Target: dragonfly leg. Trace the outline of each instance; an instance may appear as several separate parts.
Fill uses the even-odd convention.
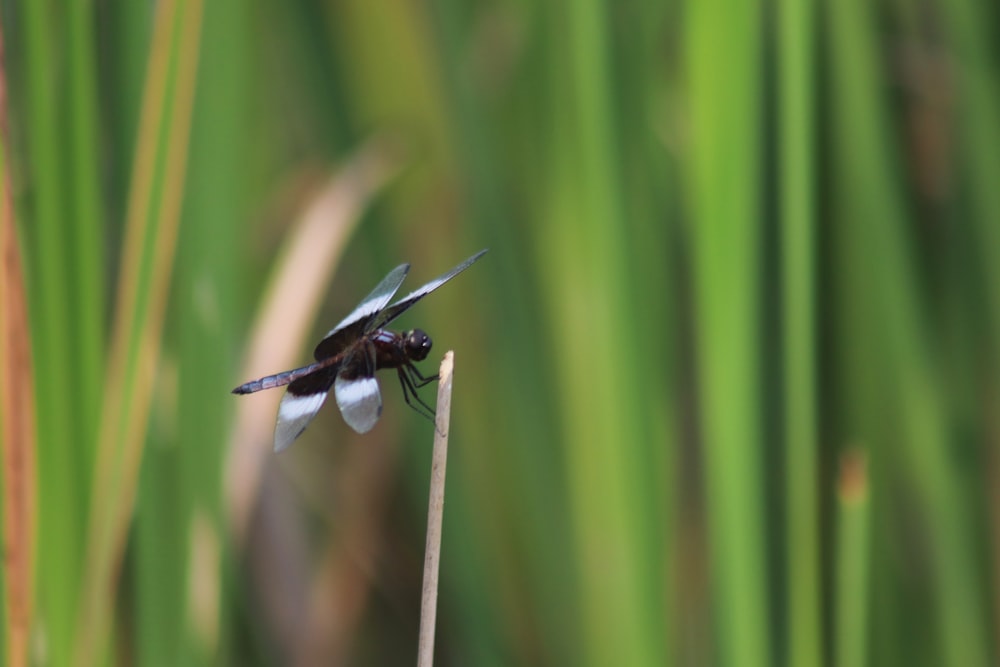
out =
[[[417,412],[432,421],[434,420],[435,411],[420,397],[417,391],[418,386],[423,386],[432,380],[422,378],[422,383],[418,385],[415,384],[413,379],[402,369],[407,368],[413,368],[410,366],[405,366],[397,369],[401,385],[403,389],[404,399],[409,406]]]
[[[428,377],[423,376],[415,365],[411,364],[407,364],[405,367],[407,371],[411,374],[410,377],[411,383],[416,387],[422,387],[439,379],[439,375],[436,374]]]

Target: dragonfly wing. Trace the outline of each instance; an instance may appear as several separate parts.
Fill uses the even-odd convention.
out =
[[[314,355],[317,361],[328,358],[340,352],[359,335],[370,328],[366,324],[389,303],[408,273],[409,264],[402,264],[394,269],[360,302],[358,306],[324,337],[315,349]]]
[[[466,269],[486,253],[488,249],[484,249],[466,260],[449,271],[412,292],[392,305],[378,313],[368,330],[372,330],[383,327],[403,313],[418,301],[450,280]]]
[[[379,419],[382,409],[382,404],[378,382],[373,375],[365,375],[349,379],[338,375],[334,384],[334,390],[338,406],[346,423],[358,433],[365,433],[371,430]]]
[[[301,434],[316,415],[324,403],[336,375],[336,369],[326,368],[293,381],[289,386],[280,403],[274,437],[274,450],[279,452],[287,448]]]

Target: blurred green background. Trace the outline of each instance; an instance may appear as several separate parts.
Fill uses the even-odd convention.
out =
[[[398,321],[426,329],[437,343],[424,372],[454,348],[456,369],[436,651],[438,665],[950,665],[997,665],[1000,432],[1000,8],[986,0],[721,2],[324,1],[5,2],[0,3],[6,89],[0,164],[18,238],[2,268],[8,293],[24,293],[29,318],[2,301],[4,336],[29,331],[31,365],[5,363],[0,425],[14,424],[13,386],[34,397],[34,432],[5,430],[3,659],[10,665],[395,665],[415,662],[432,426],[406,407],[391,372],[383,377],[384,415],[374,431],[361,438],[345,426],[332,401],[289,452],[269,452],[278,391],[234,398],[232,386],[309,361],[311,348],[390,268],[412,262],[404,294],[485,246],[491,253]]]

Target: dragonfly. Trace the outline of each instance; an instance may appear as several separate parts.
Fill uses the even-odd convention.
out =
[[[431,338],[420,328],[398,333],[384,328],[421,299],[464,271],[486,253],[485,248],[444,274],[427,283],[396,302],[388,305],[407,275],[410,265],[404,263],[389,272],[349,315],[326,334],[314,350],[315,363],[251,381],[234,388],[232,393],[242,395],[288,385],[279,407],[274,436],[274,451],[283,451],[298,438],[322,407],[331,388],[345,422],[358,433],[367,433],[375,426],[382,412],[382,398],[375,372],[382,369],[396,369],[407,405],[431,420],[435,412],[419,395],[417,390],[438,379],[438,375],[424,376],[414,364],[427,358],[432,346]]]

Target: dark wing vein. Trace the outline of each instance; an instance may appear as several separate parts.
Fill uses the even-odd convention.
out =
[[[406,276],[409,269],[409,264],[403,264],[390,271],[385,277],[359,305],[325,336],[315,349],[314,356],[317,361],[331,357],[341,352],[350,344],[356,341],[362,333],[371,330],[369,325],[373,317],[382,310],[399,288]]]
[[[418,301],[450,280],[466,269],[486,253],[488,249],[484,249],[444,274],[424,285],[377,314],[365,329],[368,331],[378,329],[387,325],[411,307]]]

